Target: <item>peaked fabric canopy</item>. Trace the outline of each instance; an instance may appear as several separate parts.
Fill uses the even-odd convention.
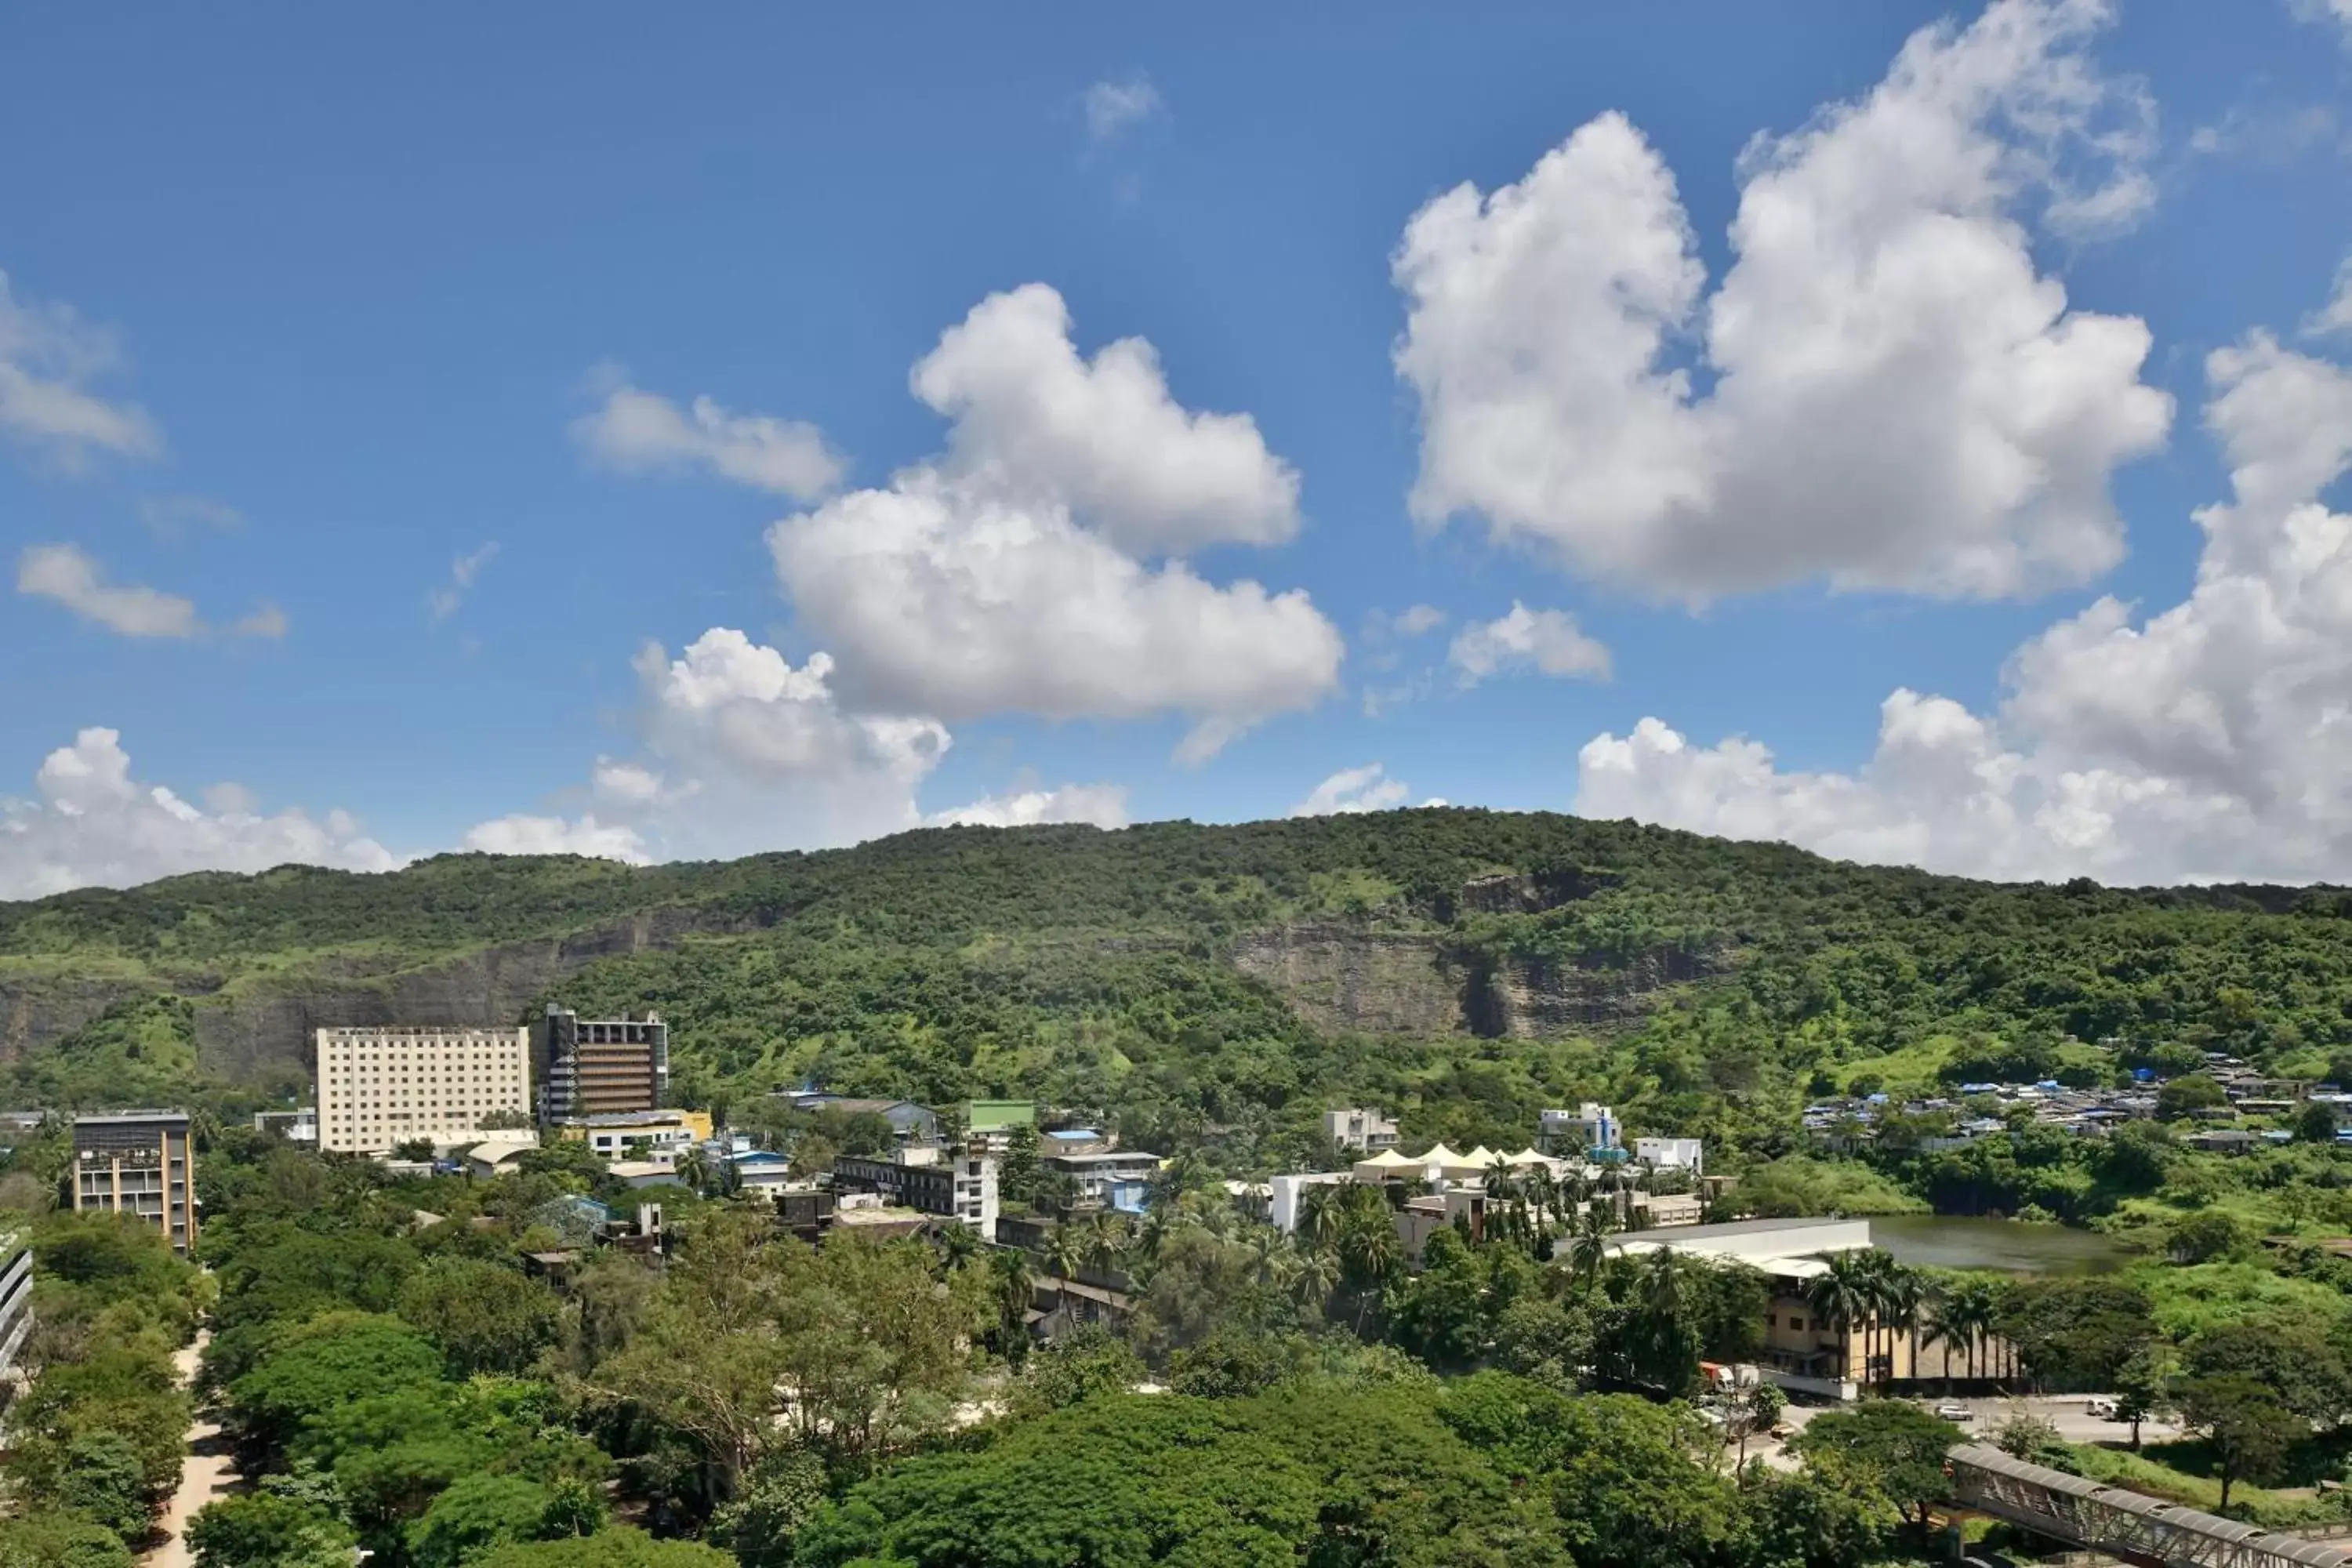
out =
[[[1461,1157],[1441,1143],[1433,1147],[1423,1155],[1413,1158],[1411,1163],[1422,1165],[1449,1165],[1460,1163]]]
[[[1383,1172],[1387,1171],[1422,1168],[1423,1162],[1402,1155],[1392,1149],[1385,1149],[1376,1154],[1354,1163],[1353,1168],[1358,1171],[1371,1170]]]
[[[1551,1158],[1529,1147],[1516,1153],[1503,1157],[1505,1163],[1515,1166],[1541,1165],[1549,1166],[1555,1163]]]

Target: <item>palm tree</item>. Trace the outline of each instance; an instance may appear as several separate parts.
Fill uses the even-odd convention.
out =
[[[1891,1262],[1885,1276],[1881,1310],[1890,1336],[1887,1350],[1889,1383],[1893,1377],[1893,1336],[1906,1332],[1909,1337],[1909,1366],[1912,1378],[1918,1377],[1921,1322],[1928,1294],[1927,1282],[1916,1271]]]
[[[1340,1251],[1345,1263],[1360,1280],[1357,1330],[1361,1333],[1371,1297],[1394,1276],[1404,1261],[1402,1247],[1391,1216],[1384,1213],[1360,1215],[1342,1238]]]
[[[1034,1301],[1034,1281],[1030,1271],[1028,1255],[1019,1247],[1003,1247],[991,1253],[988,1263],[992,1294],[1008,1340],[1025,1327],[1025,1315]]]
[[[688,1142],[673,1162],[673,1172],[681,1181],[698,1194],[707,1192],[712,1170],[708,1153],[699,1142]]]
[[[1107,1213],[1097,1213],[1090,1217],[1086,1226],[1082,1245],[1085,1260],[1098,1270],[1103,1270],[1127,1248],[1129,1237],[1124,1223]]]
[[[1320,1247],[1333,1243],[1341,1230],[1345,1217],[1347,1187],[1339,1184],[1319,1184],[1307,1187],[1300,1195],[1297,1229],[1310,1244]]]
[[[1872,1267],[1859,1252],[1819,1255],[1824,1270],[1805,1282],[1804,1298],[1816,1319],[1837,1328],[1840,1337],[1841,1359],[1838,1377],[1842,1380],[1851,1373],[1853,1331],[1857,1323],[1867,1323],[1871,1305]]]
[[[1080,1268],[1084,1254],[1084,1244],[1079,1235],[1068,1224],[1057,1224],[1045,1240],[1045,1261],[1055,1278],[1057,1302],[1066,1300],[1066,1286]]]
[[[1531,1168],[1522,1179],[1522,1189],[1532,1210],[1535,1238],[1539,1245],[1550,1239],[1559,1200],[1559,1186],[1548,1167],[1539,1165]]]
[[[1964,1279],[1954,1281],[1945,1290],[1937,1313],[1947,1337],[1957,1337],[1967,1346],[1968,1375],[1972,1383],[1978,1379],[1979,1352],[1990,1332],[1998,1307],[1996,1289],[1989,1280]]]
[[[1597,1282],[1609,1255],[1608,1238],[1612,1228],[1610,1212],[1597,1206],[1588,1206],[1580,1216],[1570,1252],[1570,1262],[1571,1273],[1580,1283],[1582,1290],[1588,1297]]]
[[[1950,1391],[1952,1353],[1955,1342],[1967,1339],[1965,1328],[1951,1317],[1951,1290],[1948,1283],[1937,1283],[1926,1288],[1922,1293],[1926,1316],[1921,1334],[1921,1343],[1929,1349],[1940,1345],[1942,1352],[1942,1381],[1946,1393]]]
[[[1297,1304],[1303,1309],[1310,1306],[1320,1311],[1339,1282],[1342,1270],[1341,1259],[1336,1248],[1315,1247],[1300,1255],[1297,1270],[1291,1280],[1292,1293]]]
[[[981,1244],[977,1231],[958,1220],[950,1220],[934,1228],[934,1236],[940,1250],[943,1274],[951,1274],[978,1253]]]

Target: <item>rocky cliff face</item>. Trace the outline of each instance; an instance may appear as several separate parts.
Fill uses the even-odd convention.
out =
[[[1728,954],[1696,954],[1667,947],[1645,951],[1620,960],[1597,956],[1568,963],[1490,957],[1457,948],[1444,933],[1393,932],[1328,921],[1295,923],[1251,933],[1237,945],[1233,959],[1244,972],[1271,985],[1303,1016],[1321,1027],[1424,1036],[1463,1032],[1492,1037],[1535,1038],[1565,1032],[1611,1027],[1637,1020],[1663,989],[1723,972]]]
[[[691,910],[665,908],[572,935],[502,944],[437,964],[394,970],[361,957],[335,958],[308,971],[225,986],[215,977],[180,979],[173,988],[198,1000],[196,1021],[200,1057],[208,1069],[231,1078],[249,1078],[275,1068],[309,1064],[313,1031],[321,1026],[403,1023],[487,1026],[521,1023],[530,1005],[596,959],[670,946],[688,934],[740,929]],[[68,1035],[112,1005],[150,988],[129,981],[90,980],[0,984],[0,1051],[9,1059]]]

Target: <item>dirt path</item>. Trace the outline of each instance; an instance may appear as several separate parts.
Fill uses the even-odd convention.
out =
[[[193,1561],[184,1542],[185,1527],[194,1515],[215,1497],[227,1490],[236,1479],[233,1463],[217,1424],[200,1417],[191,1426],[187,1439],[190,1451],[184,1460],[180,1482],[160,1523],[166,1538],[142,1559],[143,1568],[191,1568]],[[201,1331],[194,1344],[177,1353],[175,1365],[184,1386],[193,1384],[202,1353],[209,1342],[209,1331]]]

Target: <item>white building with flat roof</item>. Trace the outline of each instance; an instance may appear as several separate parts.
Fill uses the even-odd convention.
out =
[[[1634,1141],[1634,1157],[1638,1163],[1658,1169],[1686,1169],[1695,1176],[1703,1175],[1704,1145],[1702,1139],[1641,1137]]]
[[[1382,1110],[1371,1108],[1348,1108],[1325,1112],[1322,1119],[1326,1137],[1336,1146],[1370,1153],[1394,1147],[1398,1141],[1398,1126]]]
[[[383,1154],[406,1142],[424,1141],[441,1146],[478,1142],[485,1136],[485,1119],[526,1120],[532,1114],[530,1037],[525,1028],[493,1029],[425,1026],[335,1027],[317,1030],[319,1147],[331,1152]]]

